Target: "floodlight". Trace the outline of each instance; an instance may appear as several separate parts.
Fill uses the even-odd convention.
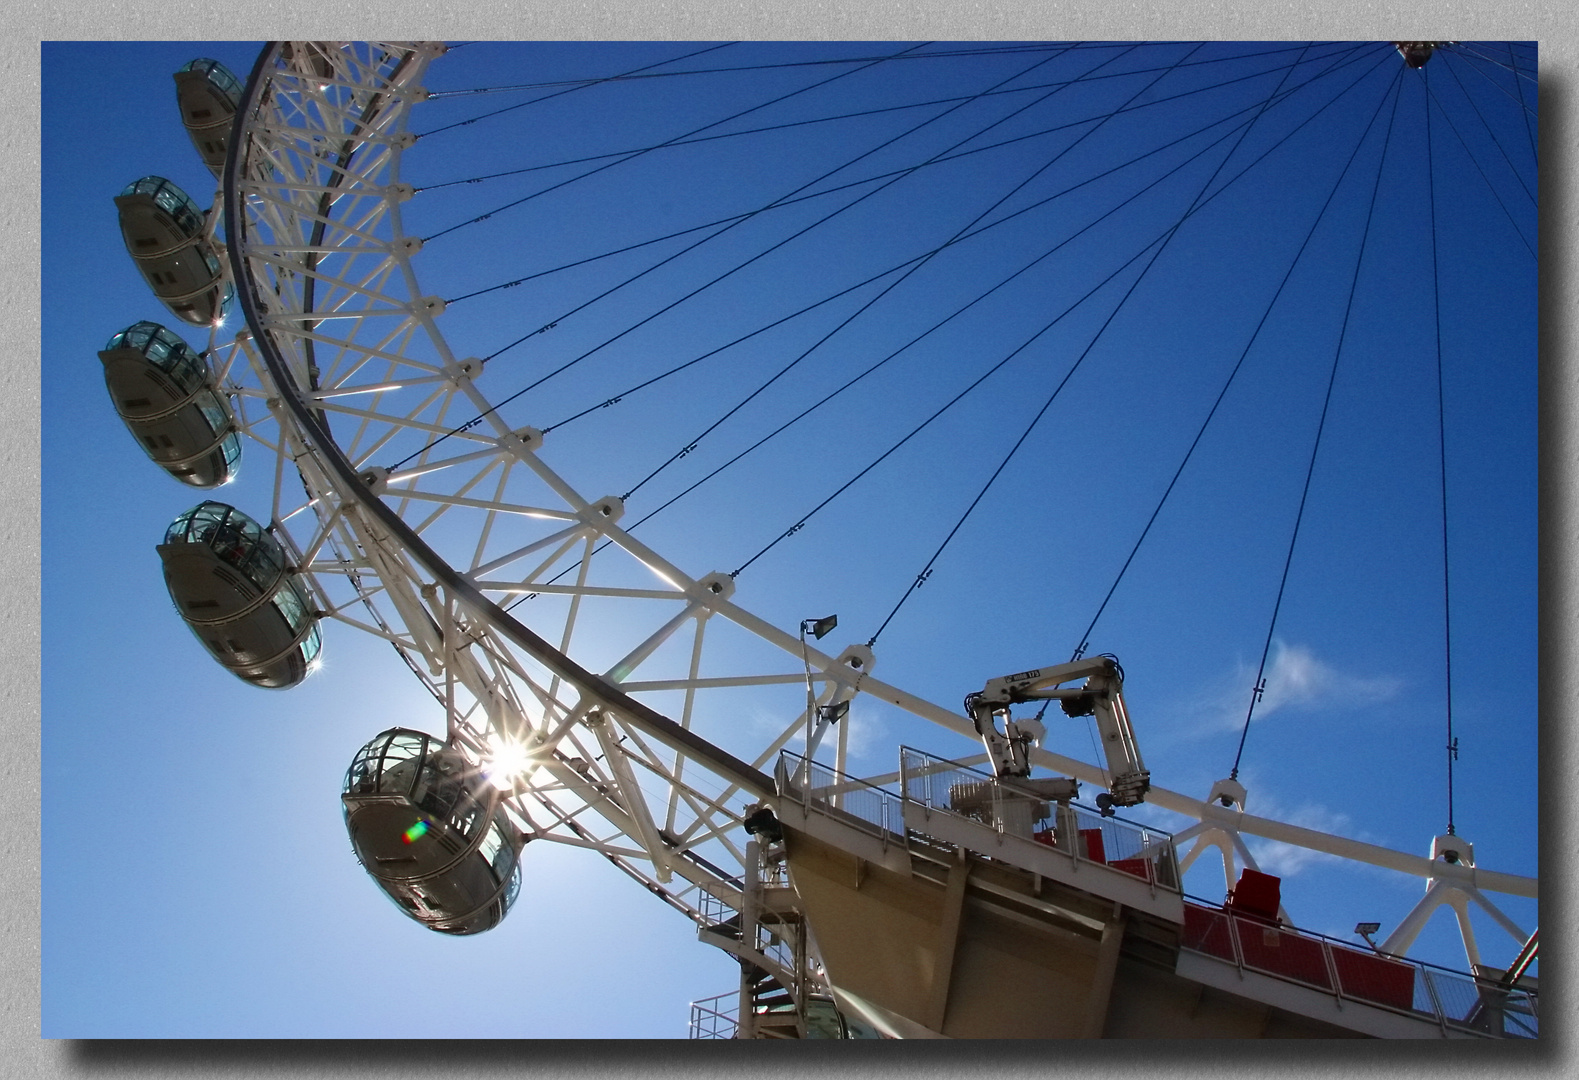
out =
[[[1356,925],[1354,932],[1365,940],[1373,949],[1377,948],[1371,936],[1379,931],[1380,927],[1380,922],[1361,922]]]
[[[803,634],[810,632],[815,639],[820,639],[833,630],[837,625],[837,615],[831,615],[820,619],[811,619],[803,621],[801,628]]]
[[[818,706],[817,712],[820,720],[830,725],[836,723],[849,713],[850,701],[846,699],[829,704]]]

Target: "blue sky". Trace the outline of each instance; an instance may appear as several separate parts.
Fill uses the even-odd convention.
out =
[[[992,676],[1066,659],[1096,612],[1372,116],[1377,117],[1216,416],[1089,640],[1124,661],[1128,702],[1155,783],[1199,796],[1232,765],[1346,308],[1348,325],[1260,705],[1241,767],[1251,811],[1422,854],[1445,824],[1441,515],[1422,78],[1408,71],[1393,115],[1394,53],[1313,45],[1293,84],[1335,59],[1353,61],[1256,123],[1214,180],[1232,138],[1187,164],[1223,128],[1172,149],[1170,140],[1261,101],[1299,44],[896,60],[714,128],[777,130],[658,152],[502,210],[584,165],[425,191],[406,207],[407,229],[431,238],[417,264],[425,290],[448,299],[769,202],[946,108],[938,105],[785,128],[777,125],[881,108],[1105,72],[1012,117],[1046,88],[974,102],[837,174],[854,180],[1019,135],[1022,141],[920,170],[513,402],[511,422],[551,428],[551,461],[587,495],[628,492],[631,522],[1068,235],[1069,244],[635,532],[695,575],[742,566],[736,600],[782,627],[837,610],[836,648],[873,636],[1062,377],[1077,370],[875,645],[882,678],[948,706]],[[120,246],[111,196],[139,175],[168,175],[206,205],[213,185],[180,127],[170,72],[200,54],[246,75],[255,45],[46,44],[43,50],[44,1032],[46,1036],[681,1035],[689,1000],[732,989],[735,965],[695,942],[690,926],[594,857],[530,847],[522,896],[506,925],[477,939],[448,940],[405,921],[364,876],[345,843],[336,789],[356,747],[383,727],[443,725],[388,648],[331,626],[322,671],[290,693],[257,692],[211,663],[169,606],[153,548],[168,521],[199,500],[141,457],[113,414],[94,354],[117,329],[162,314]],[[1457,824],[1488,868],[1536,874],[1536,281],[1533,149],[1508,73],[1490,60],[1451,56],[1429,64],[1439,249],[1452,593]],[[404,178],[420,187],[654,144],[829,76],[824,69],[760,64],[897,52],[885,45],[733,46],[669,67],[755,67],[756,71],[596,86],[449,131],[445,126],[535,94],[438,99],[417,110]],[[670,242],[451,304],[442,327],[460,355],[488,355],[550,321],[556,328],[491,360],[483,390],[501,399],[874,185],[764,213],[635,285],[571,311],[679,245]],[[1396,925],[1420,891],[1416,881],[1263,846],[1296,923],[1344,937],[1360,919]],[[488,46],[461,48],[432,67],[433,90],[606,76],[683,55],[681,45]],[[1025,207],[1023,216],[935,258],[703,440],[697,435],[894,278],[884,278],[575,421],[566,418],[946,240],[986,210],[988,222]],[[892,770],[899,742],[958,757],[974,748],[861,700],[850,720],[860,772]],[[1107,325],[1141,262],[1119,269],[1185,211],[1314,112],[1310,125],[1187,221]],[[463,969],[476,992],[414,1006],[408,984],[381,978],[345,985],[375,954],[436,977]],[[781,544],[750,559],[1005,356],[1004,366]],[[255,452],[220,498],[262,514],[270,482]],[[1230,74],[1245,81],[1082,127],[1070,123],[1215,82]],[[1444,913],[1416,951],[1461,966]],[[1087,732],[1068,720],[1049,726],[1054,749],[1090,758]],[[750,747],[775,721],[747,706],[728,738]],[[1181,162],[1182,169],[1085,233],[1080,229]],[[1038,331],[1116,268],[1115,280],[1039,336]],[[637,489],[636,483],[692,440],[698,448]],[[1479,931],[1488,959],[1507,951],[1488,922]],[[1158,153],[1090,185],[1081,183],[1154,147]],[[1510,901],[1504,910],[1530,928],[1534,906]]]

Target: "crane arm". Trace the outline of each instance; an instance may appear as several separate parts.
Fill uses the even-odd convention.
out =
[[[1042,733],[1030,727],[1035,721],[1014,721],[1010,716],[1010,705],[1037,700],[1057,700],[1065,713],[1071,717],[1095,715],[1111,778],[1109,803],[1126,807],[1142,802],[1149,787],[1149,771],[1145,768],[1122,695],[1122,670],[1111,656],[1098,656],[988,680],[982,691],[966,698],[966,711],[987,748],[999,777],[1029,775],[1028,746],[1040,739]],[[1005,720],[1005,732],[998,733],[995,718],[1001,714]],[[1062,685],[1084,679],[1078,687]]]

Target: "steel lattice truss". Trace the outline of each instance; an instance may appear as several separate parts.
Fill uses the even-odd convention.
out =
[[[239,428],[274,455],[273,524],[327,618],[391,642],[447,714],[447,737],[483,767],[508,743],[530,754],[507,805],[527,837],[594,849],[704,926],[709,896],[737,909],[747,856],[743,814],[774,794],[765,771],[783,748],[799,749],[815,708],[868,693],[951,732],[974,739],[967,719],[874,678],[875,657],[862,645],[828,656],[735,604],[728,574],[692,576],[622,530],[619,499],[582,496],[544,461],[542,434],[531,428],[512,429],[490,406],[483,361],[454,356],[439,329],[444,302],[423,295],[412,267],[422,243],[402,232],[400,205],[413,191],[399,180],[409,110],[424,99],[423,73],[443,46],[387,43],[294,44],[267,50],[242,109],[223,188],[230,263],[250,329],[225,348],[220,374]],[[1442,863],[1256,817],[1155,787],[1150,801],[1196,820],[1194,852],[1217,846],[1231,884],[1237,861],[1255,865],[1239,834],[1248,833],[1420,876],[1433,885],[1400,934],[1445,901],[1467,929],[1466,901],[1481,903],[1518,940],[1525,936],[1479,890],[1535,896],[1535,880]],[[778,736],[754,743],[738,720],[747,703],[780,719]],[[1099,767],[1037,749],[1036,764],[1101,785]],[[845,724],[838,730],[835,768],[845,769]],[[379,466],[409,457],[396,471]]]

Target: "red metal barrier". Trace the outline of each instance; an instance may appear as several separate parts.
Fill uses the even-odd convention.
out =
[[[1232,962],[1236,962],[1227,916],[1222,912],[1188,903],[1184,904],[1185,926],[1181,947],[1201,952]]]
[[[1106,864],[1111,867],[1150,882],[1152,864],[1151,859],[1136,857],[1134,858],[1112,860]]]
[[[1406,1010],[1413,1008],[1416,970],[1413,965],[1358,951],[1333,948],[1331,952],[1342,992],[1345,996]]]
[[[1298,981],[1328,991],[1333,989],[1321,941],[1305,937],[1294,931],[1279,929],[1260,922],[1242,918],[1234,919],[1244,966]]]

